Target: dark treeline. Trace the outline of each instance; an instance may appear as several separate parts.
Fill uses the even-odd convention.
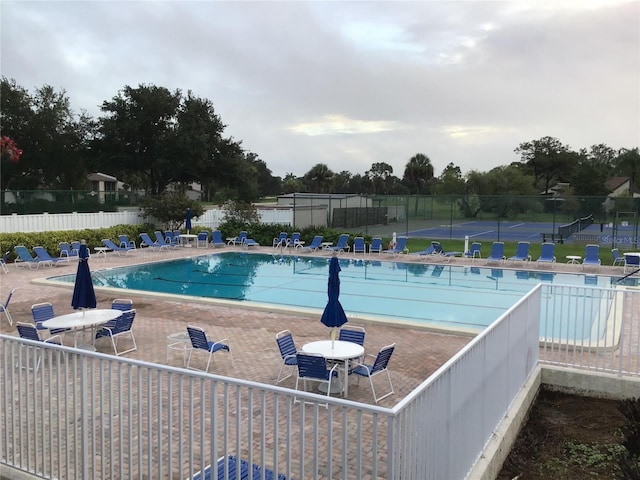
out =
[[[164,193],[170,185],[173,191],[185,191],[193,181],[202,184],[205,201],[252,201],[261,197],[294,192],[383,194],[390,195],[420,194],[457,195],[536,195],[560,183],[568,184],[565,194],[584,196],[607,196],[606,181],[617,175],[631,178],[630,195],[640,186],[640,154],[637,146],[616,149],[602,144],[575,151],[557,139],[549,136],[521,143],[515,149],[521,160],[486,171],[473,170],[464,175],[459,167],[450,162],[436,178],[431,158],[421,152],[408,159],[401,177],[395,174],[391,165],[384,162],[373,163],[365,173],[333,172],[324,164],[317,164],[301,177],[289,173],[283,178],[274,175],[258,154],[244,149],[241,141],[224,135],[225,125],[209,99],[152,85],[126,86],[111,99],[103,101],[99,118],[93,118],[84,111],[75,113],[65,92],[46,85],[31,92],[13,81],[2,76],[0,112],[1,136],[11,138],[22,151],[19,161],[7,151],[1,156],[0,190],[76,190],[91,189],[86,175],[91,172],[101,172],[117,177],[132,191],[142,191],[154,195]]]

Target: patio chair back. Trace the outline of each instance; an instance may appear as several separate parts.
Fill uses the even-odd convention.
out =
[[[492,247],[491,253],[487,260],[500,261],[504,260],[504,242],[493,242]]]
[[[121,249],[122,248],[128,248],[135,249],[136,245],[134,241],[129,239],[127,235],[119,235],[118,237]]]
[[[27,323],[19,322],[16,325],[16,327],[20,337],[26,339],[36,341],[42,341],[35,326]]]
[[[41,323],[54,317],[55,315],[53,305],[49,302],[45,302],[32,305],[31,309],[33,318],[35,324],[38,329],[47,329],[41,325]]]
[[[469,251],[464,253],[464,256],[468,258],[481,258],[481,243],[479,242],[473,242],[469,250]]]
[[[625,260],[624,256],[619,253],[619,248],[615,248],[611,250],[611,252],[613,257],[613,261],[612,265],[615,266],[619,264],[619,265],[623,265],[625,264]]]
[[[583,262],[584,265],[600,265],[599,252],[599,245],[595,244],[589,244],[585,246],[585,256]]]
[[[371,369],[371,376],[383,370],[387,369],[390,359],[393,353],[395,348],[395,344],[393,344],[382,348],[379,352],[373,365]]]
[[[364,346],[364,342],[366,333],[363,327],[342,327],[339,332],[339,336],[338,340],[351,342],[359,345]]]
[[[127,311],[132,309],[132,305],[133,303],[131,299],[116,298],[112,302],[111,308],[115,310]]]
[[[225,242],[222,240],[221,231],[215,229],[212,233],[212,238],[211,243],[215,246],[224,246]]]
[[[293,232],[290,239],[290,245],[294,247],[300,246],[299,245],[301,235],[300,232]]]
[[[542,244],[540,257],[537,260],[537,262],[544,262],[553,263],[556,259],[554,254],[555,248],[555,244],[550,242],[546,242]]]
[[[198,248],[202,246],[203,247],[208,247],[209,239],[209,232],[205,230],[199,232],[196,241],[196,245]]]
[[[328,369],[325,357],[318,354],[299,353],[297,353],[298,377],[301,379],[310,379],[329,382],[335,371],[337,364],[332,369]]]
[[[209,355],[205,371],[208,371],[209,366],[214,353],[218,351],[227,351],[230,355],[232,366],[233,364],[233,357],[228,339],[223,339],[215,342],[208,339],[203,329],[189,325],[187,329],[191,342],[192,347],[187,360],[187,368],[191,368],[190,364],[193,352],[196,350],[205,350]]]
[[[283,361],[278,375],[276,383],[278,383],[283,380],[290,377],[294,373],[292,373],[282,378],[282,373],[286,365],[294,367],[297,365],[297,350],[291,332],[288,330],[284,330],[276,334],[276,341]]]

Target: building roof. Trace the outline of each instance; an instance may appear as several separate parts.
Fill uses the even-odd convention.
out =
[[[88,179],[91,181],[102,181],[117,182],[117,178],[100,172],[96,172],[88,175]]]
[[[624,186],[625,183],[630,183],[630,177],[612,177],[605,182],[605,187],[611,192],[612,192],[623,186]]]

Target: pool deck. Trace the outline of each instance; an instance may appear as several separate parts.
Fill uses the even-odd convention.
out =
[[[274,385],[282,362],[275,340],[276,333],[285,329],[291,330],[298,349],[307,342],[329,338],[329,329],[320,323],[319,318],[303,313],[275,311],[162,298],[163,297],[116,294],[97,290],[98,308],[108,308],[115,297],[132,298],[137,314],[133,329],[138,347],[137,351],[126,354],[124,357],[177,366],[183,365],[180,352],[173,351],[167,360],[167,336],[184,331],[189,324],[200,326],[215,339],[229,338],[234,354],[234,368],[225,355],[216,355],[209,372]],[[471,337],[433,332],[419,328],[391,326],[350,320],[350,324],[366,328],[366,354],[376,354],[380,347],[396,342],[396,348],[389,367],[396,394],[381,401],[379,405],[391,408],[470,341]],[[35,280],[57,275],[72,274],[76,272],[76,262],[72,261],[67,265],[35,270],[10,264],[8,275],[0,271],[0,301],[4,302],[11,288],[17,288],[8,308],[15,324],[11,327],[3,317],[0,321],[0,333],[16,335],[15,322],[32,322],[31,305],[41,302],[51,302],[57,315],[72,312],[71,304],[72,284],[68,288],[34,283]],[[139,250],[121,258],[110,252],[105,259],[94,254],[89,262],[92,271],[120,266],[213,253],[247,250],[229,246],[217,249],[176,248],[166,252],[152,254]],[[501,267],[556,272],[623,275],[623,267],[589,266],[583,270],[582,265],[557,263],[550,269],[548,263],[539,268],[535,262],[505,262]],[[373,404],[373,398],[367,381],[349,385],[349,399]],[[357,258],[426,263],[430,259],[409,255],[394,256],[382,254]],[[485,259],[452,258],[447,265],[489,266]],[[95,344],[99,352],[113,353],[109,342],[104,338]],[[279,251],[269,247],[260,247],[249,251],[278,255]],[[295,387],[294,375],[279,384],[285,387]],[[206,360],[203,354],[193,361],[204,367]],[[328,257],[330,253],[322,251],[312,255]],[[379,391],[386,389],[382,378],[380,382]],[[344,253],[342,258],[353,258],[353,254]],[[121,339],[123,347],[127,340]]]

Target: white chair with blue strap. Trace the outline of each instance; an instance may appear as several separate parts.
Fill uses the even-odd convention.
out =
[[[136,315],[136,309],[129,309],[131,310],[124,311],[120,317],[116,318],[115,322],[107,326],[105,325],[96,332],[95,340],[105,337],[110,338],[112,346],[116,355],[117,356],[137,350],[135,339],[132,328],[132,325]],[[122,351],[118,351],[117,344],[120,337],[125,335],[128,335],[132,343],[132,347]]]
[[[326,395],[329,396],[331,391],[331,380],[338,375],[338,368],[339,364],[336,363],[329,368],[326,361],[325,357],[319,354],[315,354],[298,352],[297,357],[298,377],[297,375],[295,389],[299,391],[299,381],[303,380],[303,390],[306,390],[306,381],[318,382],[321,385],[326,383],[327,389]],[[294,402],[298,402],[298,398],[294,398]],[[328,404],[323,405],[328,406]]]
[[[393,394],[394,390],[388,369],[388,365],[393,352],[395,348],[395,343],[390,345],[383,347],[376,356],[372,355],[365,355],[368,357],[375,358],[374,362],[371,364],[362,363],[355,366],[350,372],[350,374],[354,374],[358,376],[358,381],[360,377],[365,377],[369,379],[375,403]],[[376,394],[373,382],[373,377],[384,372],[386,372],[390,388],[391,391],[379,397]]]
[[[8,306],[16,288],[12,288],[9,292],[8,297],[5,303],[4,304],[0,304],[0,313],[4,313],[10,325],[12,325],[12,318],[9,312],[8,307]]]
[[[288,375],[283,377],[282,374],[285,367],[295,367],[297,364],[297,350],[291,332],[288,330],[284,330],[276,334],[276,339],[283,362],[282,363],[277,379],[276,384],[292,376],[293,372],[289,373]]]
[[[199,327],[188,325],[187,329],[191,342],[192,350],[191,348],[187,362],[187,368],[190,369],[201,370],[191,366],[191,360],[194,351],[201,350],[208,352],[208,360],[204,371],[207,372],[214,354],[219,351],[223,351],[229,353],[231,361],[231,365],[233,366],[233,357],[228,339],[222,339],[218,341],[213,341],[209,339],[203,329]]]

